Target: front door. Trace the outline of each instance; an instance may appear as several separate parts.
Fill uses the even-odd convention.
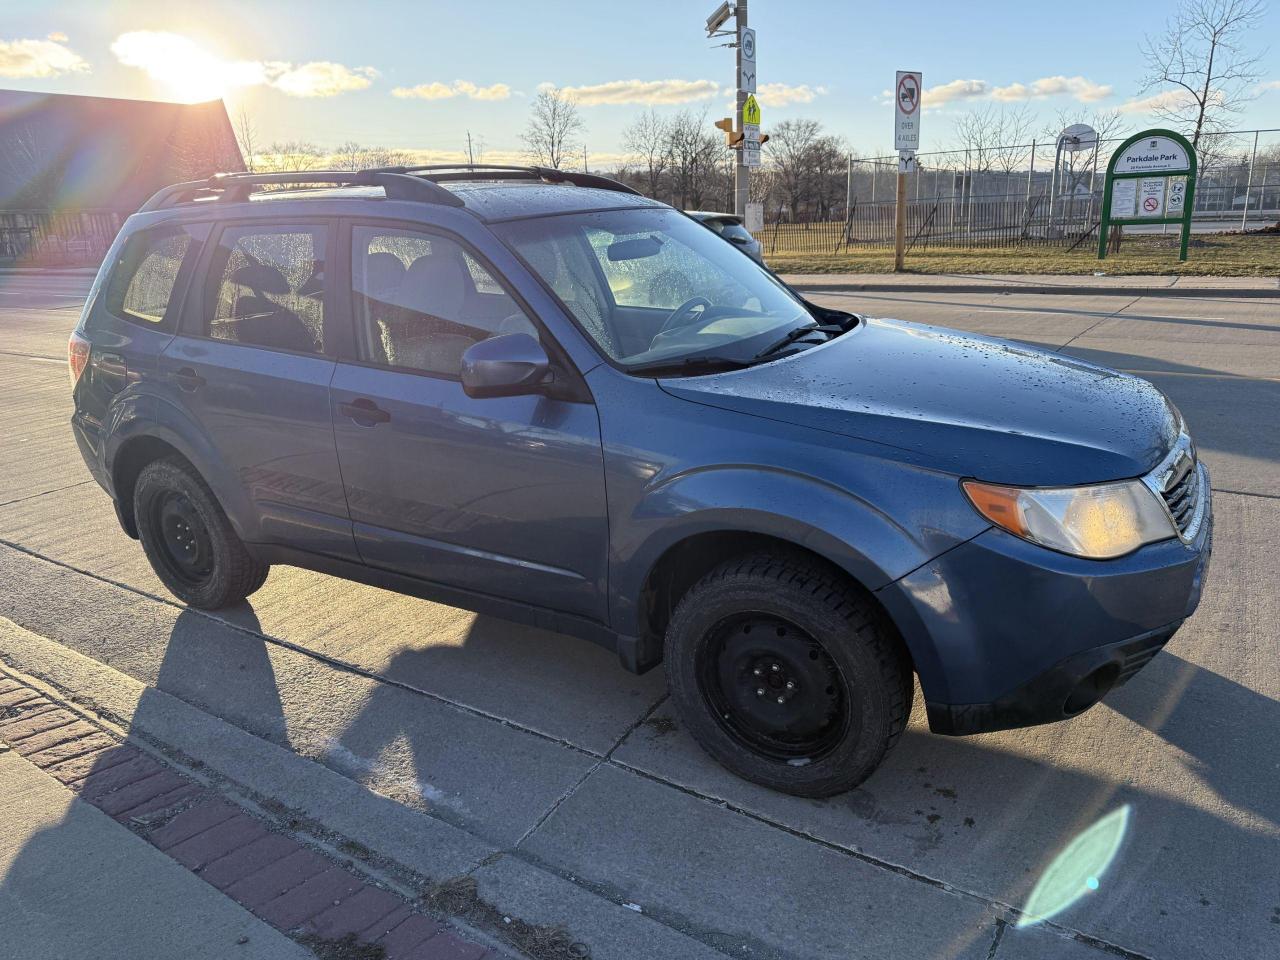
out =
[[[325,268],[332,231],[324,221],[282,225],[259,223],[226,225],[208,255],[203,288],[193,292],[180,334],[169,345],[162,358],[162,371],[176,386],[172,393],[205,433],[215,454],[245,493],[253,511],[251,538],[342,558],[357,559],[333,439],[328,392],[336,361],[329,354]]]
[[[604,620],[607,526],[600,431],[595,406],[538,395],[484,399],[469,399],[460,383],[461,355],[469,345],[497,333],[526,332],[545,338],[504,284],[468,249],[454,239],[410,229],[358,225],[352,228],[352,317],[356,333],[355,358],[339,363],[332,382],[333,428],[358,550],[367,564],[469,591]]]

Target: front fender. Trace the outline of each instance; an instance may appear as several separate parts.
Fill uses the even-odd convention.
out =
[[[613,623],[621,634],[634,636],[639,632],[641,593],[648,574],[668,549],[697,534],[725,531],[766,535],[801,546],[833,562],[872,592],[934,558],[938,547],[905,528],[886,513],[848,491],[804,474],[758,466],[705,467],[679,474],[651,487],[636,503],[630,515],[616,525],[610,574]]]

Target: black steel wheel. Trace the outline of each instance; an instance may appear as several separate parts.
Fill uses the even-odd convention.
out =
[[[134,511],[140,541],[155,573],[174,595],[194,608],[215,609],[236,604],[263,585],[270,568],[249,554],[208,485],[186,461],[176,458],[156,460],[141,469],[134,487]]]
[[[153,498],[151,505],[151,521],[158,532],[161,548],[158,557],[172,576],[193,586],[198,586],[211,576],[215,564],[212,538],[200,514],[186,495],[178,490],[165,490]]]
[[[754,752],[783,761],[822,758],[847,734],[853,715],[838,665],[827,650],[802,628],[779,617],[750,613],[727,619],[710,632],[696,654],[698,683],[709,709],[727,733]]]
[[[672,699],[682,723],[698,743],[725,767],[741,777],[796,796],[825,797],[852,789],[872,773],[899,737],[909,718],[913,689],[911,664],[901,641],[871,596],[841,573],[814,558],[782,551],[749,555],[725,562],[697,582],[680,600],[667,629],[664,660]]]

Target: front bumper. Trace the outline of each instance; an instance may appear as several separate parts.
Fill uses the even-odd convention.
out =
[[[931,731],[959,735],[1043,723],[1074,716],[1128,679],[1158,652],[1199,603],[1212,547],[1212,516],[1206,471],[1204,518],[1192,542],[1172,539],[1147,546],[1125,557],[1104,561],[1085,560],[1056,553],[992,528],[878,592],[908,644],[924,691]]]

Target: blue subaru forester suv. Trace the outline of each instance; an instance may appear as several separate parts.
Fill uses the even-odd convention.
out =
[[[217,177],[163,189],[126,223],[100,270],[69,346],[76,438],[89,467],[166,586],[187,605],[212,609],[238,603],[264,583],[270,564],[295,565],[583,637],[617,651],[624,667],[641,672],[662,662],[683,723],[706,750],[738,775],[792,794],[823,797],[855,786],[877,766],[907,724],[917,674],[933,732],[957,735],[1052,721],[1083,712],[1153,657],[1197,606],[1211,547],[1210,481],[1177,409],[1149,382],[1066,356],[920,324],[873,319],[816,306],[691,218],[602,177],[522,167],[423,168]]]

